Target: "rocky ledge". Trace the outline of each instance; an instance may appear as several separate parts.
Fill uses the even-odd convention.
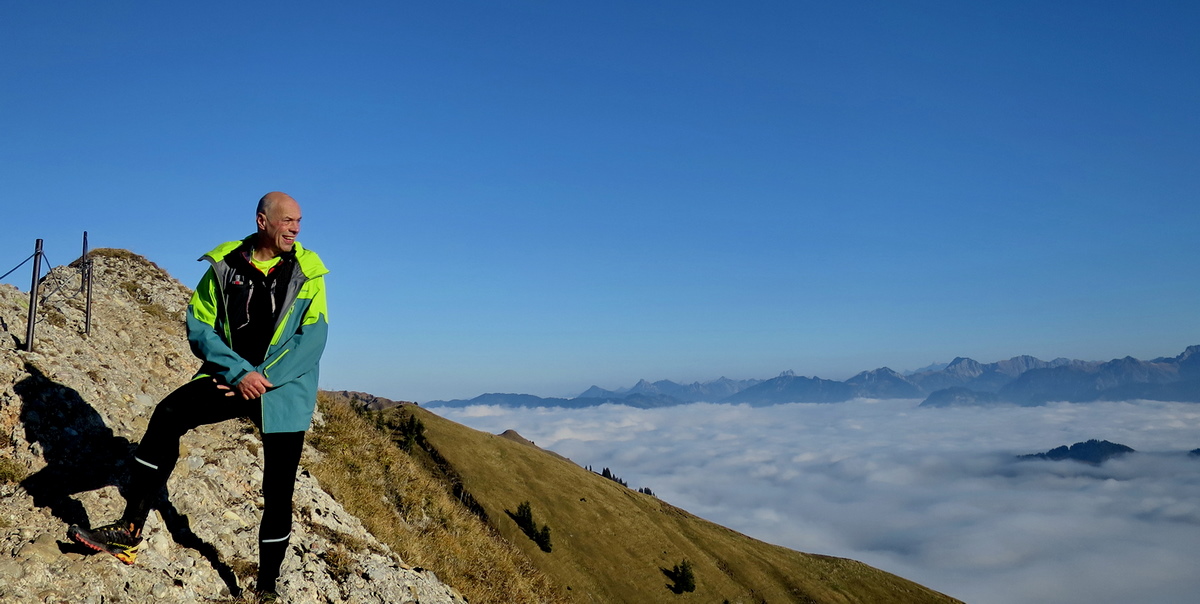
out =
[[[142,434],[155,403],[190,376],[197,366],[183,336],[182,313],[190,291],[143,257],[121,250],[99,250],[94,259],[92,333],[84,336],[84,297],[79,294],[79,271],[69,267],[54,268],[39,287],[45,300],[36,325],[35,352],[22,352],[29,294],[0,283],[0,602],[155,602],[159,604],[237,601],[256,575],[258,522],[260,517],[262,465],[260,439],[249,423],[228,422],[202,428],[184,437],[179,464],[146,528],[146,538],[135,565],[127,566],[108,555],[91,553],[65,539],[69,524],[101,524],[117,518],[123,509],[128,454]],[[290,554],[284,564],[278,588],[284,601],[300,603],[387,603],[458,604],[466,600],[428,571],[408,565],[373,536],[307,473],[303,461],[295,497],[296,516]],[[306,445],[305,462],[320,454]]]

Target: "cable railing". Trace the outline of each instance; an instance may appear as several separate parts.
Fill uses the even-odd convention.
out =
[[[43,306],[62,291],[70,281],[59,279],[56,288],[39,297],[39,291],[46,277],[50,276],[52,269],[43,249],[43,239],[36,239],[34,253],[0,276],[1,281],[32,260],[31,281],[28,314],[26,325],[26,336],[23,351],[34,352],[35,326],[46,318],[38,319],[38,309]],[[79,262],[80,276],[79,290],[70,295],[62,294],[63,301],[73,299],[83,294],[86,298],[85,307],[84,334],[90,335],[91,326],[92,277],[93,263],[89,255],[88,236],[86,230],[83,234],[83,251]],[[42,260],[46,260],[47,268],[46,275],[42,276]]]

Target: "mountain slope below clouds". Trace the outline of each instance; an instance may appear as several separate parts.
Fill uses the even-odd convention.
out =
[[[409,416],[419,419],[431,458],[460,484],[462,496],[478,505],[481,513],[500,534],[519,547],[540,570],[565,589],[575,602],[761,602],[860,603],[957,602],[952,598],[853,560],[802,553],[758,541],[697,517],[652,496],[639,493],[511,435],[491,435],[454,423],[418,406],[407,406],[367,415],[390,425],[410,425]],[[523,502],[529,503],[535,525],[548,526],[552,551],[544,551],[520,529],[514,516]],[[694,569],[696,592],[673,593],[667,573],[686,558]]]

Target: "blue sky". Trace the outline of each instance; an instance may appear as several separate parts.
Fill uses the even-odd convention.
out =
[[[611,388],[657,379],[766,378],[785,370],[839,380],[869,368],[911,369],[962,355],[986,362],[1021,354],[1092,359],[1173,355],[1200,341],[1200,283],[1194,251],[1200,230],[1200,38],[1200,7],[1192,3],[1004,2],[990,7],[958,2],[359,3],[7,3],[0,7],[0,272],[26,257],[39,236],[55,265],[74,259],[84,229],[94,245],[134,249],[192,286],[204,268],[193,260],[216,244],[250,232],[255,200],[270,189],[288,191],[305,209],[303,241],[330,265],[331,340],[323,367],[322,386],[421,401],[503,391],[572,396],[594,383]],[[28,288],[24,270],[5,281]]]

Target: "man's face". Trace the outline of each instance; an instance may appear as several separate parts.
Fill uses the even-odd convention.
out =
[[[257,215],[258,229],[264,234],[259,238],[263,245],[270,246],[276,255],[286,252],[290,252],[294,246],[296,237],[300,231],[301,213],[299,205],[292,199],[276,202],[270,210],[269,215],[261,213]]]

